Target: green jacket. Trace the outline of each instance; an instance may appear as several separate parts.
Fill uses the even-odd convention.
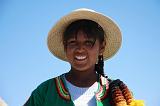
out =
[[[66,87],[65,82],[62,75],[59,76],[48,80],[39,85],[32,93],[30,97],[27,102],[26,102],[24,106],[74,106],[74,104]],[[98,82],[98,89],[95,93],[96,103],[97,101],[97,106],[111,106],[110,101],[108,94],[109,88],[108,80],[105,78],[101,76]]]

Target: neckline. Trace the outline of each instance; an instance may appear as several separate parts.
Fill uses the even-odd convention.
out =
[[[77,89],[83,89],[81,90],[85,89],[83,90],[87,89],[91,88],[89,87],[96,86],[98,83],[98,81],[95,81],[91,86],[87,87],[80,87],[73,84],[67,80],[65,75],[67,74],[64,74],[62,75],[65,82],[67,84],[72,87],[76,88]],[[98,88],[97,87],[97,89],[98,89]]]
[[[98,88],[96,92],[95,90],[95,95],[97,100],[101,101],[105,98],[107,97],[109,88],[107,87],[109,87],[108,84],[109,84],[107,79],[100,75],[99,74],[98,82],[97,80],[98,86]],[[64,74],[61,75],[55,78],[56,87],[58,92],[59,96],[66,100],[71,100],[71,97],[68,89],[67,86],[66,82],[64,78]],[[107,85],[103,85],[103,80],[107,81],[106,84]]]
[[[74,86],[80,88],[89,88],[95,84],[96,81],[97,83],[100,82],[100,75],[96,73],[96,75],[94,77],[96,78],[92,80],[93,79],[87,79],[87,81],[83,80],[85,81],[81,80],[81,81],[77,79],[73,80],[75,79],[71,78],[70,74],[68,77],[68,73],[63,73],[65,74],[62,74],[63,79],[66,79],[64,80],[69,81],[67,82]],[[90,77],[89,75],[88,77]],[[85,82],[86,82],[86,83],[85,84]]]

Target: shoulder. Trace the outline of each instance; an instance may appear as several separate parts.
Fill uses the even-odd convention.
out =
[[[43,82],[39,85],[37,87],[35,90],[38,90],[40,92],[46,92],[51,89],[54,89],[56,85],[56,79],[60,77],[61,76],[63,76],[61,75],[59,76],[57,76],[49,79]]]
[[[43,82],[37,87],[38,89],[42,88],[46,88],[54,83],[54,79],[56,78],[53,78],[49,79]]]
[[[44,98],[47,93],[52,85],[53,88],[54,86],[54,78],[50,78],[52,79],[49,79],[43,82],[36,87],[36,89],[34,89],[31,96],[39,97],[40,98]]]
[[[43,101],[47,100],[45,99],[49,97],[53,97],[53,96],[55,92],[53,92],[56,87],[55,88],[55,83],[54,79],[56,78],[51,78],[43,82],[39,85],[38,85],[36,89],[34,89],[31,95],[27,101],[24,106],[44,106],[42,105],[46,102]]]

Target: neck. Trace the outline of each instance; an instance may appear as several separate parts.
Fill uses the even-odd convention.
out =
[[[73,67],[66,75],[66,79],[71,83],[76,86],[81,87],[89,87],[97,81],[97,75],[95,70],[87,71],[89,70],[83,71],[74,70]]]

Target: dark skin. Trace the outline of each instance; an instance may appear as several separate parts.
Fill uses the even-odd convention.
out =
[[[68,61],[71,65],[71,69],[66,75],[66,79],[71,83],[76,86],[81,87],[90,87],[93,83],[97,81],[97,75],[95,69],[95,65],[97,61],[98,56],[102,54],[104,50],[105,45],[104,41],[101,45],[99,42],[99,40],[96,40],[94,44],[93,39],[90,38],[90,39],[87,38],[85,33],[81,31],[79,31],[77,35],[77,39],[73,38],[71,38],[67,41],[67,45],[65,49],[66,55],[68,59]]]
[[[73,70],[73,69],[69,71],[66,75],[66,79],[71,83],[76,86],[81,87],[90,87],[93,83],[97,81],[97,76],[96,71],[95,73],[93,68],[93,71],[80,72],[80,74],[77,70]],[[91,76],[93,77],[88,77]]]

